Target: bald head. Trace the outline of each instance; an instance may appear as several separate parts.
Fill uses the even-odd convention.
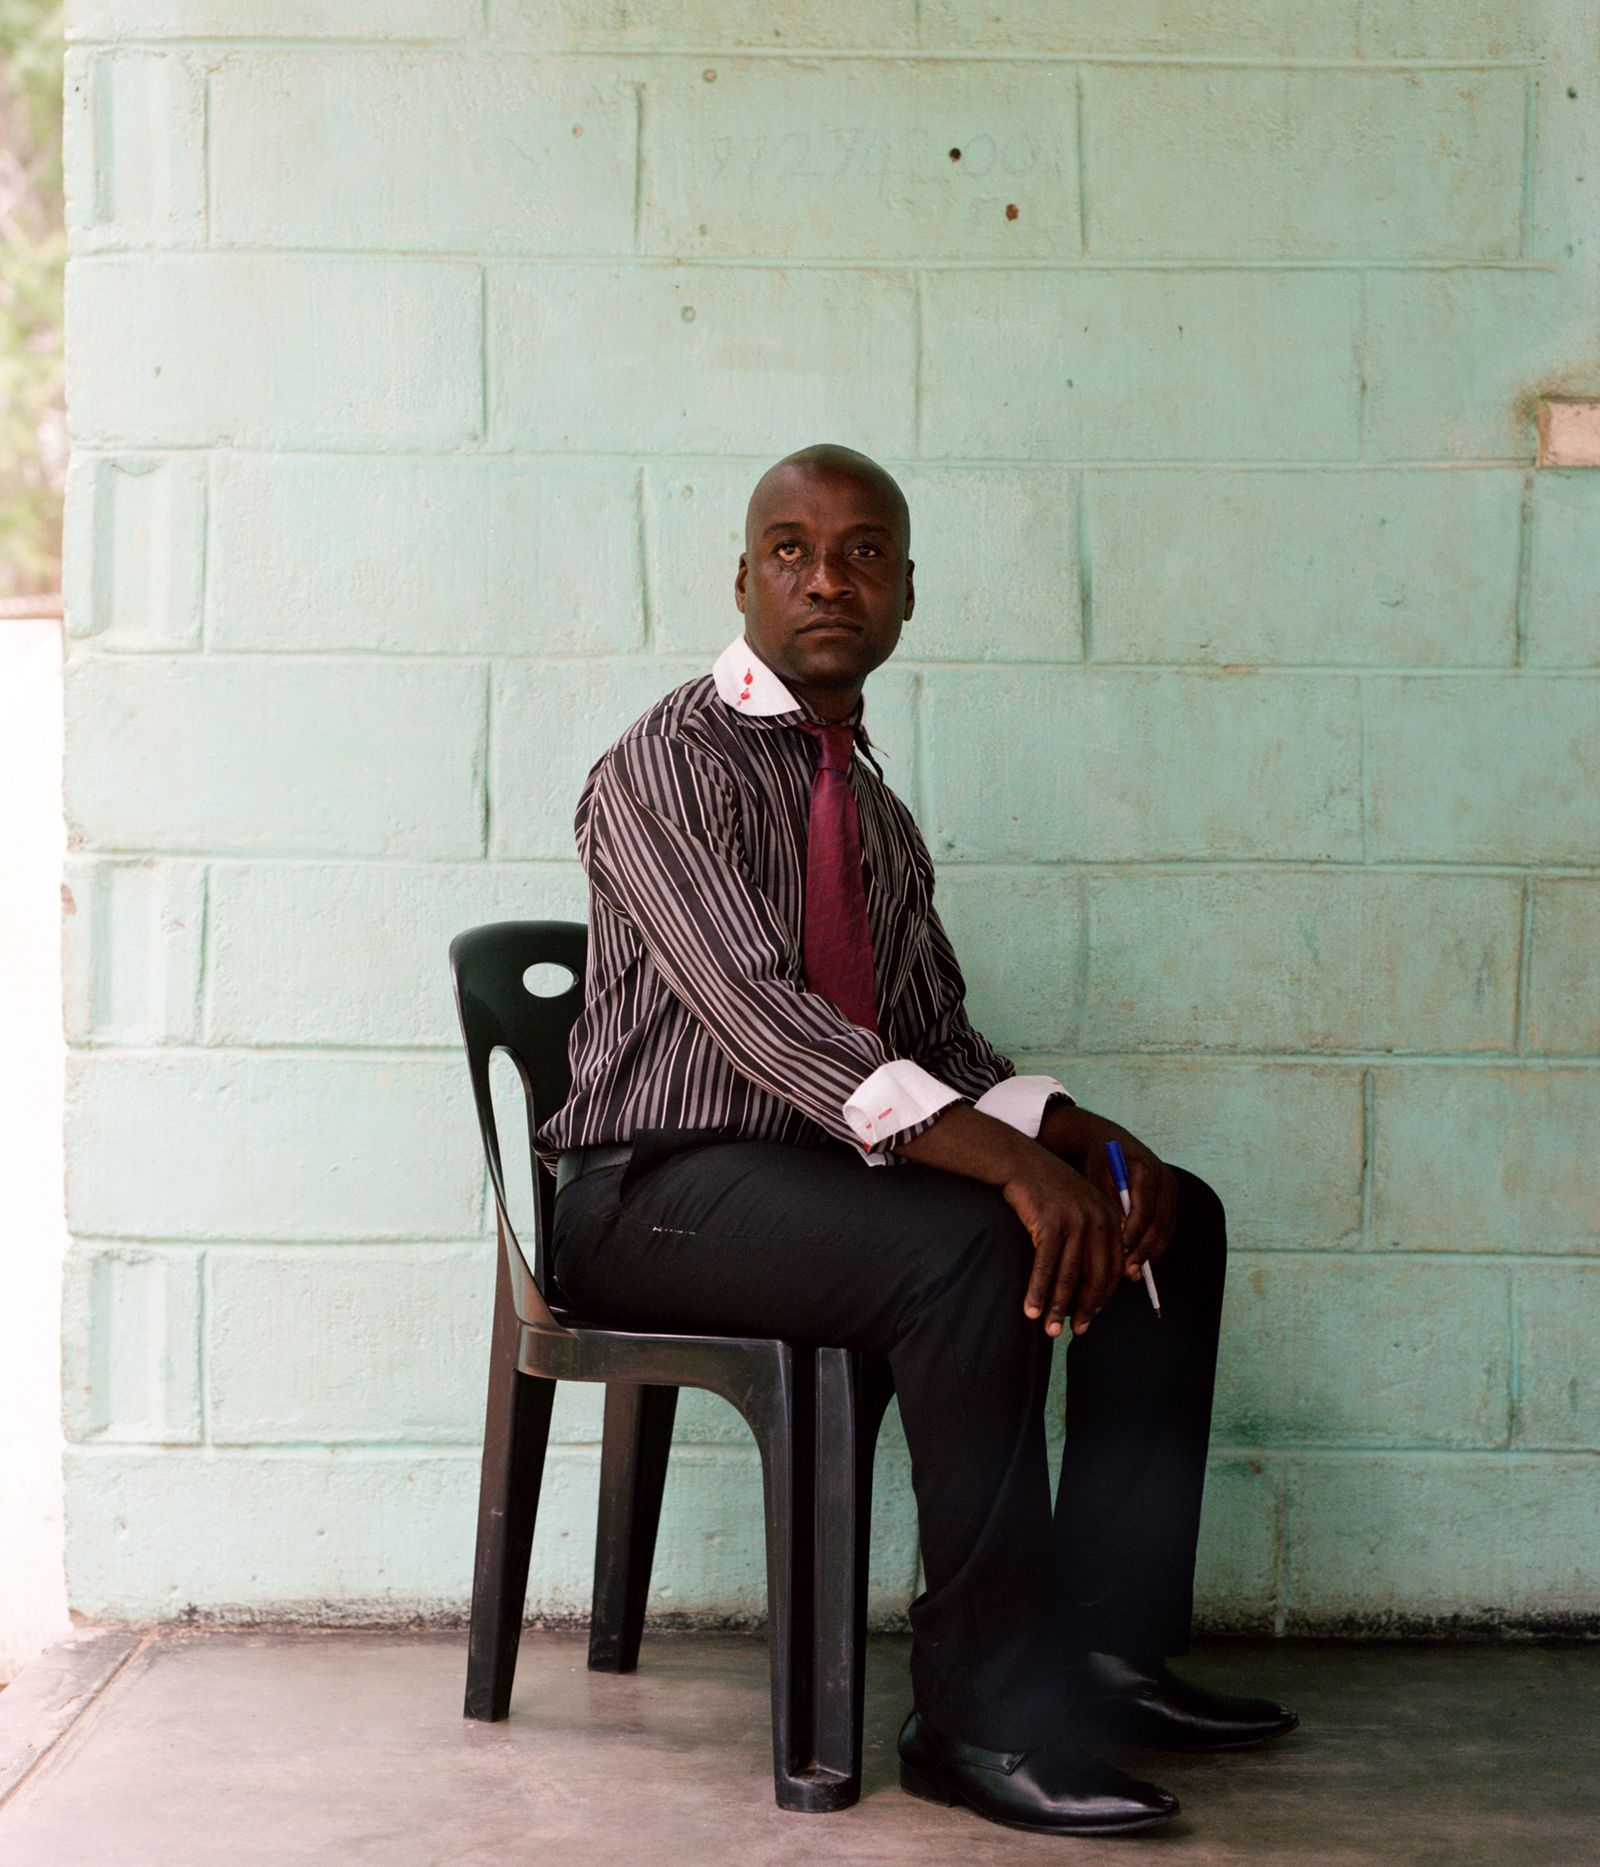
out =
[[[894,478],[869,457],[842,446],[826,444],[805,448],[776,463],[758,481],[747,508],[745,544],[735,581],[735,600],[745,619],[745,636],[755,654],[824,719],[845,719],[858,702],[865,677],[891,654],[914,605],[908,507]]]
[[[747,552],[753,547],[758,524],[764,522],[772,509],[769,503],[798,479],[815,477],[853,481],[871,491],[882,507],[885,518],[891,527],[900,552],[909,552],[910,520],[908,504],[897,482],[880,464],[860,452],[838,444],[820,443],[795,451],[774,464],[758,479],[747,506],[745,534]]]

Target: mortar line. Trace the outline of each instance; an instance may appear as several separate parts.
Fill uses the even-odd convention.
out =
[[[202,154],[201,168],[203,243],[208,250],[213,245],[213,202],[214,188],[212,140],[211,136],[213,71],[205,70],[201,87],[201,120]]]
[[[1078,588],[1080,608],[1080,664],[1087,666],[1095,661],[1093,588],[1091,553],[1091,530],[1089,519],[1090,480],[1088,473],[1080,469],[1077,474],[1076,546],[1078,559]]]
[[[1365,460],[1368,445],[1367,420],[1369,392],[1368,376],[1370,343],[1370,273],[1364,268],[1358,273],[1358,299],[1355,347],[1355,359],[1358,390],[1356,416],[1356,454]]]
[[[644,84],[634,85],[634,116],[635,156],[631,221],[632,248],[635,254],[639,252],[643,220],[644,173],[645,151],[645,113]]]
[[[73,248],[68,256],[82,264],[138,258],[153,266],[178,266],[220,256],[313,259],[335,264],[404,262],[407,267],[480,264],[528,270],[613,270],[624,267],[683,275],[698,270],[861,273],[920,267],[935,271],[1011,274],[1021,272],[1323,273],[1386,272],[1558,274],[1555,260],[1493,257],[1467,253],[1435,258],[1351,254],[1336,256],[1271,257],[1245,254],[1197,253],[1182,258],[1117,255],[1077,258],[1069,256],[937,256],[915,251],[870,253],[865,255],[701,254],[688,258],[671,251],[605,250],[554,253],[512,249],[486,256],[482,248],[308,245],[243,240],[219,242],[208,248],[177,248],[133,240],[105,241],[86,249]]]
[[[1373,860],[1371,760],[1369,754],[1369,683],[1365,677],[1357,679],[1358,769],[1361,846],[1361,858],[1364,865],[1371,865]]]
[[[1274,1552],[1274,1607],[1273,1624],[1275,1638],[1283,1638],[1292,1613],[1292,1572],[1290,1560],[1290,1542],[1292,1530],[1292,1503],[1291,1468],[1288,1459],[1275,1460],[1278,1472],[1278,1497],[1277,1530]]]
[[[925,715],[926,702],[923,675],[919,672],[913,675],[911,685],[912,739],[914,763],[912,788],[914,804],[913,815],[918,824],[931,824],[928,807],[930,783],[929,768],[929,737]]]
[[[211,1287],[210,1251],[202,1246],[198,1252],[196,1348],[197,1397],[201,1445],[212,1444],[209,1396]]]
[[[484,702],[483,706],[480,779],[481,791],[480,847],[478,860],[489,860],[493,853],[492,826],[491,754],[493,720],[495,708],[495,665],[492,658],[484,662]]]
[[[1084,73],[1082,63],[1074,65],[1075,91],[1075,153],[1077,170],[1078,220],[1079,254],[1087,259],[1089,251],[1088,184],[1087,176],[1084,86]]]
[[[1518,552],[1514,591],[1514,629],[1513,666],[1519,668],[1527,665],[1530,590],[1532,563],[1533,510],[1535,495],[1535,471],[1530,468],[1524,472],[1521,497],[1519,505]]]
[[[212,985],[214,969],[214,928],[211,899],[211,864],[203,861],[200,867],[201,904],[197,972],[191,1008],[194,1017],[197,1042],[207,1044],[213,1028]]]
[[[1517,1265],[1509,1266],[1507,1309],[1508,1343],[1507,1378],[1507,1417],[1506,1450],[1520,1449],[1523,1427],[1521,1415],[1520,1316],[1520,1274]]]
[[[926,316],[925,309],[925,276],[920,268],[913,272],[913,366],[912,389],[913,400],[911,433],[914,459],[923,459],[925,445],[924,352]]]
[[[214,455],[208,449],[203,459],[200,487],[201,513],[200,533],[198,543],[198,568],[200,613],[199,644],[202,655],[208,650],[211,636],[209,573],[211,511],[213,503],[212,482],[214,471]]]
[[[74,35],[70,47],[84,50],[169,52],[193,49],[216,52],[383,53],[415,49],[479,61],[511,55],[566,63],[617,64],[718,59],[725,63],[783,63],[796,60],[832,63],[1058,65],[1072,64],[1278,71],[1431,72],[1529,71],[1537,69],[1537,59],[1483,56],[1363,58],[1357,55],[1304,57],[1264,54],[1113,51],[1096,52],[1079,48],[1035,51],[961,46],[731,46],[725,42],[656,44],[598,48],[503,35],[480,41],[469,33],[383,38],[350,35],[306,36],[150,34],[101,39]]]
[[[1503,681],[1511,666],[1506,662],[1459,666],[1353,663],[1283,663],[1100,660],[1088,671],[1078,658],[935,659],[909,655],[896,665],[903,671],[942,672],[1053,672],[1080,680],[1090,672],[1134,679],[1177,674],[1208,682],[1279,681],[1310,676],[1357,685],[1364,677],[1450,681]],[[480,665],[488,657],[514,667],[536,667],[548,664],[617,667],[637,666],[641,658],[637,651],[499,652],[491,647],[443,649],[430,653],[407,648],[353,647],[308,651],[287,647],[229,648],[208,655],[211,665],[280,665],[359,667],[366,664]],[[159,666],[165,659],[193,652],[182,650],[95,649],[88,651],[96,662]],[[1529,677],[1548,682],[1600,684],[1600,667],[1569,666],[1529,669]],[[705,650],[675,649],[664,651],[659,658],[665,664],[702,670],[709,646]]]
[[[1158,1045],[1120,1046],[1015,1045],[1013,1056],[1043,1062],[1061,1058],[1105,1063],[1188,1062],[1199,1064],[1334,1070],[1349,1073],[1365,1068],[1588,1075],[1600,1072],[1600,1057],[1586,1055],[1520,1056],[1508,1049],[1472,1052],[1285,1050]],[[76,1042],[68,1047],[70,1055],[104,1060],[166,1062],[207,1059],[220,1062],[253,1059],[364,1061],[390,1068],[402,1064],[435,1065],[460,1057],[459,1039],[391,1045],[273,1040],[263,1043],[126,1045]]]
[[[640,463],[634,478],[635,514],[635,536],[639,562],[638,572],[642,623],[642,650],[647,654],[653,654],[657,624],[651,562],[652,536],[646,466]]]
[[[1535,148],[1537,93],[1536,73],[1532,67],[1525,72],[1522,164],[1519,218],[1518,257],[1527,257],[1535,202]]]
[[[1374,1228],[1375,1186],[1376,1083],[1373,1071],[1369,1066],[1362,1071],[1362,1121],[1360,1207],[1360,1234],[1363,1252],[1371,1252],[1376,1249]]]
[[[486,448],[492,444],[492,423],[490,341],[490,278],[488,265],[483,265],[479,271],[478,313],[479,321],[479,390],[480,396],[479,433]]]
[[[1533,949],[1534,875],[1525,874],[1522,882],[1514,1018],[1513,1048],[1519,1055],[1525,1054],[1527,1047],[1527,1020],[1532,981]]]
[[[1371,475],[1397,473],[1528,473],[1533,465],[1525,456],[1487,456],[1459,459],[1397,457],[1362,461],[1354,456],[1239,460],[1200,457],[1122,457],[1089,455],[943,454],[924,457],[884,450],[885,464],[937,465],[979,472],[1084,470],[1183,475],[1205,474],[1278,475],[1286,473]],[[229,458],[313,462],[344,460],[359,463],[425,463],[447,468],[457,462],[535,462],[570,465],[591,462],[638,462],[642,451],[636,448],[592,446],[582,449],[502,445],[446,454],[420,444],[375,448],[352,445],[310,446],[282,439],[252,443],[216,439],[146,444],[134,436],[103,443],[74,445],[75,458],[113,462],[132,454],[163,461],[212,454]],[[700,467],[711,453],[722,463],[761,464],[766,455],[702,447],[647,449],[643,457],[652,462]]]

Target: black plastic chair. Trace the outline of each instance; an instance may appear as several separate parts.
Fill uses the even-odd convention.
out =
[[[873,1453],[892,1384],[882,1358],[770,1339],[635,1333],[588,1326],[567,1311],[548,1274],[555,1192],[552,1176],[534,1166],[534,1254],[530,1264],[511,1223],[490,1086],[491,1057],[506,1051],[522,1079],[531,1150],[535,1131],[571,1090],[567,1040],[582,1004],[587,929],[569,921],[489,924],[460,934],[449,947],[456,998],[495,1201],[499,1244],[464,1715],[494,1722],[507,1717],[525,1605],[529,1562],[556,1384],[560,1379],[607,1383],[589,1658],[592,1671],[628,1672],[637,1665],[678,1388],[705,1388],[730,1400],[751,1427],[761,1454],[764,1490],[774,1773],[778,1805],[791,1811],[823,1812],[846,1808],[859,1797],[867,1557]],[[551,963],[572,975],[560,994],[539,997],[524,982],[530,968]]]

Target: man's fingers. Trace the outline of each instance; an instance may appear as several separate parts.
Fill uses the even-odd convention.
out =
[[[1084,1253],[1082,1232],[1074,1232],[1065,1239],[1058,1264],[1046,1320],[1046,1332],[1053,1336],[1059,1335],[1064,1328],[1068,1311],[1073,1307],[1075,1293],[1081,1291]]]
[[[1035,1237],[1034,1265],[1025,1297],[1024,1311],[1031,1318],[1037,1318],[1043,1313],[1055,1279],[1062,1243],[1060,1236]]]
[[[1110,1215],[1098,1215],[1088,1228],[1084,1251],[1085,1261],[1075,1300],[1072,1326],[1074,1334],[1081,1335],[1113,1294],[1120,1256],[1120,1243]]]

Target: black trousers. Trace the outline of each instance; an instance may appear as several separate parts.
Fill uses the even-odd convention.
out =
[[[925,1590],[911,1606],[913,1691],[921,1714],[949,1736],[994,1749],[1024,1748],[1070,1734],[1071,1711],[1062,1689],[1062,1657],[1076,1649],[1169,1656],[1186,1651],[1225,1262],[1223,1208],[1208,1186],[1181,1170],[1179,1231],[1158,1269],[1164,1315],[1158,1322],[1140,1284],[1125,1284],[1083,1338],[1069,1339],[1065,1452],[1052,1511],[1044,1418],[1053,1342],[1022,1310],[1033,1254],[1027,1234],[997,1189],[912,1162],[872,1170],[846,1149],[735,1141],[684,1147],[585,1175],[562,1191],[556,1206],[555,1273],[563,1292],[586,1318],[612,1325],[766,1335],[884,1352],[892,1368],[917,1500]]]

